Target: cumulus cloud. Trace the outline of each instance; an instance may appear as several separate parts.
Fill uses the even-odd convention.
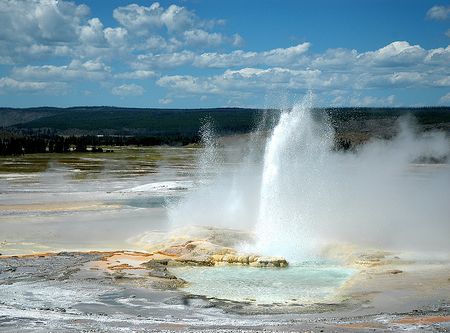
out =
[[[329,68],[333,69],[334,68],[338,69],[347,68],[348,66],[356,64],[358,60],[358,52],[355,50],[351,50],[340,48],[338,49],[330,49],[326,50],[323,54],[316,55],[311,61],[311,65],[316,68]]]
[[[131,4],[127,6],[121,7],[114,9],[113,13],[113,17],[123,26],[128,29],[138,34],[147,34],[151,28],[159,28],[162,24],[160,17],[163,11],[163,10],[157,2],[148,7],[142,6],[135,4]]]
[[[68,81],[76,79],[100,80],[104,80],[108,78],[111,70],[110,67],[97,60],[89,60],[85,62],[82,62],[78,60],[73,60],[69,65],[59,66],[50,65],[36,66],[27,66],[13,69],[12,73],[15,78],[23,79],[27,80],[31,79],[42,80],[53,80]]]
[[[151,34],[152,30],[164,27],[170,32],[176,32],[191,28],[197,25],[203,25],[203,22],[191,11],[181,6],[171,5],[165,10],[157,1],[151,5],[147,7],[134,4],[116,8],[113,12],[113,17],[123,26],[134,33],[141,35]]]
[[[89,13],[89,8],[84,5],[76,5],[70,2],[51,0],[17,1],[19,0],[5,0],[0,3],[0,19],[2,23],[2,28],[0,32],[0,39],[7,40],[30,42],[31,40],[45,42],[69,42],[77,37],[77,31],[81,22]]]
[[[104,29],[104,34],[105,38],[109,44],[113,47],[122,47],[126,46],[127,38],[128,33],[126,29],[120,27],[116,28],[111,28],[107,27],[109,28]]]
[[[23,92],[32,93],[36,92],[48,94],[57,94],[64,93],[67,87],[65,83],[61,82],[53,82],[31,81],[19,81],[9,77],[2,77],[0,80],[0,95],[15,93],[19,92],[19,93]]]
[[[114,28],[105,27],[99,18],[90,17],[90,9],[84,4],[77,5],[72,2],[60,0],[32,0],[28,1],[16,0],[5,0],[0,2],[0,21],[2,25],[0,32],[0,60],[2,64],[9,64],[25,62],[36,59],[47,59],[51,57],[75,57],[84,58],[111,54],[114,48],[122,48],[126,42],[127,32],[123,27]]]
[[[103,81],[108,79],[129,80],[150,79],[158,76],[155,71],[135,66],[129,71],[115,73],[107,63],[115,62],[113,69],[120,62],[127,67],[128,62],[155,58],[157,63],[169,63],[174,67],[183,65],[195,52],[182,48],[189,47],[215,47],[221,44],[241,45],[243,38],[239,35],[227,36],[210,30],[216,26],[225,24],[223,20],[205,20],[200,18],[193,12],[182,6],[171,5],[166,8],[155,2],[148,7],[133,4],[115,9],[112,14],[121,26],[115,27],[105,27],[101,19],[91,16],[90,8],[85,5],[62,0],[5,0],[0,3],[0,19],[3,24],[0,33],[0,64],[9,65],[11,78],[2,80],[3,88],[8,87],[27,88],[31,90],[46,86],[44,81],[57,81],[90,80]],[[117,95],[143,94],[143,88],[134,84],[116,85],[111,91]],[[33,65],[20,66],[21,63],[30,63],[31,61],[45,63]],[[183,49],[171,55],[158,53],[159,51],[172,52],[179,49]],[[69,65],[61,65],[57,57],[63,58]]]
[[[229,37],[221,33],[208,31],[216,25],[221,25],[225,22],[222,20],[205,20],[201,19],[193,12],[182,6],[172,5],[166,8],[162,7],[158,2],[156,2],[147,7],[134,4],[116,8],[113,12],[113,16],[129,33],[139,37],[149,37],[147,40],[147,46],[153,46],[155,39],[166,44],[166,49],[170,44],[172,51],[176,45],[180,46],[184,45],[197,46],[216,46],[225,43],[236,46],[242,45],[242,37],[237,34]],[[161,36],[166,33],[172,36],[167,40]]]
[[[219,33],[210,33],[204,30],[200,29],[189,30],[185,31],[183,35],[185,40],[187,44],[192,45],[209,45],[213,46],[222,44],[224,41],[224,37]]]
[[[188,75],[175,75],[171,76],[164,76],[157,80],[157,84],[162,87],[167,87],[172,89],[184,91],[185,92],[198,94],[199,93],[219,93],[222,91],[214,81],[213,79],[208,79],[198,78]]]
[[[154,53],[138,55],[137,60],[133,65],[138,68],[170,68],[189,65],[201,68],[223,68],[262,65],[272,66],[289,65],[293,66],[300,65],[304,59],[302,57],[309,49],[311,43],[303,43],[298,45],[286,48],[278,48],[260,52],[246,52],[241,50],[237,50],[230,53],[204,53],[198,54],[192,51],[186,50],[179,52],[164,53],[152,54]]]
[[[173,68],[182,66],[187,64],[192,63],[195,58],[195,53],[191,51],[185,50],[181,52],[168,53],[158,54],[153,54],[137,55],[137,61],[133,63],[133,67],[138,68],[146,69],[147,68]]]
[[[104,45],[106,41],[102,22],[97,18],[93,18],[88,21],[87,25],[80,27],[79,37],[82,42],[87,44],[94,45]]]
[[[405,41],[396,41],[377,50],[359,53],[355,50],[339,49],[331,49],[321,54],[309,54],[310,43],[306,42],[292,47],[271,49],[266,51],[257,52],[238,50],[227,53],[209,52],[199,53],[189,50],[185,50],[178,52],[140,54],[132,65],[137,68],[173,68],[187,65],[202,68],[219,68],[263,66],[283,66],[291,68],[316,68],[322,70],[351,71],[372,69],[379,72],[383,67],[386,73],[413,70],[421,66],[432,65],[444,65],[450,61],[450,47],[425,50],[419,45],[411,45]]]
[[[115,78],[122,79],[131,79],[138,80],[152,78],[157,76],[158,75],[156,72],[148,70],[135,70],[137,71],[119,73],[114,75]]]
[[[423,48],[418,45],[411,45],[405,41],[397,41],[375,51],[363,53],[358,56],[360,62],[367,62],[375,66],[384,66],[388,67],[399,66],[411,66],[422,60],[427,53]]]
[[[168,30],[170,32],[182,31],[188,28],[193,27],[198,20],[195,14],[184,7],[182,7],[175,5],[170,5],[161,15],[161,20]]]
[[[428,19],[435,20],[445,20],[449,17],[450,13],[450,5],[445,6],[443,5],[436,5],[432,7],[427,11],[426,16]]]
[[[339,49],[332,49],[320,54],[306,54],[309,44],[283,49],[277,49],[260,52],[248,52],[236,51],[225,54],[215,54],[205,53],[198,55],[192,53],[186,54],[183,60],[184,65],[191,63],[195,66],[226,68],[222,73],[211,76],[173,75],[164,75],[156,83],[170,90],[174,93],[229,95],[237,95],[240,91],[262,95],[272,91],[289,92],[299,92],[311,89],[319,94],[331,91],[340,91],[345,93],[327,99],[330,103],[365,106],[378,105],[394,105],[394,93],[382,98],[364,94],[363,91],[374,89],[402,89],[414,87],[428,88],[438,86],[449,86],[450,69],[447,65],[450,59],[450,47],[427,50],[418,45],[413,45],[399,40],[377,50],[359,53],[355,50]],[[254,63],[262,63],[265,67],[243,66]],[[275,63],[284,66],[271,66]],[[355,96],[354,91],[360,91]]]
[[[355,49],[337,48],[318,53],[312,53],[310,42],[258,51],[243,49],[244,39],[237,33],[227,35],[217,28],[226,23],[222,20],[209,20],[200,17],[193,11],[178,5],[163,6],[156,2],[147,6],[132,4],[116,8],[112,13],[117,26],[106,26],[102,20],[92,15],[87,6],[62,0],[5,0],[0,2],[0,19],[3,24],[0,33],[0,64],[4,64],[2,89],[37,91],[47,83],[49,88],[54,81],[74,85],[85,80],[96,81],[103,87],[113,87],[111,93],[121,96],[144,94],[144,88],[135,84],[133,80],[144,80],[164,88],[170,98],[161,98],[161,102],[179,96],[227,96],[228,100],[236,102],[253,94],[257,96],[269,92],[288,92],[301,93],[308,89],[313,89],[319,94],[337,90],[341,93],[328,96],[328,101],[335,103],[359,102],[363,105],[382,102],[378,96],[392,94],[364,93],[372,90],[445,87],[450,87],[450,46],[430,49],[404,41],[395,41],[378,49],[361,52]],[[434,6],[426,16],[433,19],[448,17],[449,6]]]
[[[234,51],[230,53],[221,54],[219,53],[204,53],[194,58],[194,66],[201,67],[207,67],[220,68],[241,66],[270,65],[274,66],[286,64],[296,65],[295,64],[301,61],[300,57],[307,52],[310,47],[310,43],[303,43],[298,45],[286,48],[279,48],[261,52],[245,52],[241,50]]]
[[[284,91],[291,89],[295,90],[302,89],[309,89],[313,86],[320,87],[331,86],[330,81],[320,81],[320,71],[316,70],[293,70],[286,68],[277,67],[268,69],[254,68],[245,68],[238,70],[227,70],[222,74],[209,77],[195,77],[188,75],[181,75],[163,76],[156,82],[159,86],[168,88],[172,90],[202,95],[206,94],[227,95],[240,95],[244,92],[258,92],[262,93],[273,90]]]
[[[122,84],[124,85],[117,86],[112,88],[111,92],[115,95],[123,97],[130,96],[140,96],[144,94],[145,90],[142,86],[135,84]]]
[[[164,8],[156,2],[148,7],[131,4],[127,6],[117,8],[112,12],[120,27],[105,27],[102,21],[96,17],[91,17],[90,9],[84,4],[77,5],[71,2],[60,0],[33,0],[29,1],[15,0],[0,1],[0,20],[3,24],[0,33],[0,64],[26,63],[34,59],[45,59],[49,57],[67,57],[78,58],[97,57],[101,56],[107,58],[118,52],[122,52],[121,57],[128,57],[132,51],[149,49],[151,50],[164,49],[171,52],[182,47],[214,47],[225,43],[231,46],[240,46],[243,38],[237,34],[230,36],[226,36],[218,32],[210,31],[217,23],[222,25],[223,21],[206,20],[201,19],[193,12],[184,7],[174,5]]]

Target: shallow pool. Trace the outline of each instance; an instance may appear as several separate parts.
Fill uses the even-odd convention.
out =
[[[353,274],[354,270],[323,262],[308,262],[284,268],[258,268],[243,266],[188,267],[181,267],[171,268],[171,272],[189,283],[183,290],[192,294],[236,301],[250,301],[259,304],[284,303],[292,303],[309,304],[325,302],[333,302],[338,288]]]

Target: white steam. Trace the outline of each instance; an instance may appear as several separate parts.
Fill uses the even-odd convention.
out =
[[[253,230],[256,238],[250,249],[259,253],[284,256],[292,260],[313,257],[327,244],[337,242],[348,242],[377,247],[414,250],[450,251],[450,168],[448,161],[450,146],[448,138],[442,133],[416,133],[410,119],[406,118],[399,120],[399,133],[392,140],[377,140],[369,142],[353,152],[333,151],[334,135],[332,127],[324,120],[314,120],[310,95],[302,103],[282,113],[277,125],[273,129],[267,140],[259,130],[252,134],[247,142],[231,149],[220,149],[211,129],[206,127],[203,131],[204,151],[199,160],[199,186],[179,202],[169,207],[169,215],[173,225],[209,225]],[[241,158],[238,163],[227,165],[230,151]],[[418,164],[423,159],[448,160],[439,164]]]

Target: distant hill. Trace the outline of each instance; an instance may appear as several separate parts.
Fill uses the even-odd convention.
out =
[[[234,108],[203,109],[148,109],[105,107],[75,107],[71,108],[42,108],[16,109],[0,108],[0,123],[4,128],[27,129],[50,129],[59,134],[107,134],[130,135],[161,135],[178,133],[183,134],[190,134],[197,133],[202,123],[208,120],[212,121],[221,132],[246,132],[250,131],[261,111],[259,110]]]
[[[18,155],[40,153],[102,152],[113,146],[151,146],[160,145],[179,146],[200,143],[199,129],[206,122],[211,122],[218,135],[228,135],[248,133],[257,128],[271,128],[280,115],[280,110],[269,110],[234,108],[200,109],[144,109],[104,107],[41,108],[24,109],[0,108],[0,156]],[[398,129],[396,122],[399,117],[411,115],[420,130],[442,130],[450,134],[450,108],[358,108],[314,109],[313,116],[328,119],[336,131],[334,150],[350,150],[373,137],[388,138],[394,135]]]
[[[273,118],[277,118],[279,111],[254,109],[234,108],[194,109],[159,109],[125,108],[101,106],[81,106],[83,107],[60,108],[47,107],[31,108],[0,108],[0,126],[5,131],[19,132],[48,131],[54,134],[63,135],[127,135],[136,136],[185,135],[192,135],[197,134],[202,123],[208,120],[212,121],[217,131],[223,134],[248,132],[255,128],[264,114],[269,114]],[[402,115],[411,114],[416,118],[419,125],[426,129],[437,128],[450,132],[450,107],[428,107],[424,108],[351,108],[315,109],[317,116],[328,116],[338,132],[383,132],[394,126],[395,120]]]

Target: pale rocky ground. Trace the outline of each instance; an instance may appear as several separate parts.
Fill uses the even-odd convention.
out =
[[[194,153],[191,149],[136,149],[93,158],[89,156],[58,156],[55,162],[47,156],[31,156],[21,159],[4,160],[0,177],[0,300],[0,332],[254,332],[258,331],[329,332],[429,332],[445,332],[450,330],[450,257],[423,258],[413,254],[381,251],[347,245],[334,245],[324,250],[323,257],[338,261],[344,266],[353,268],[357,271],[336,293],[334,303],[303,306],[257,305],[247,302],[234,302],[186,294],[182,287],[186,282],[172,274],[170,267],[180,265],[226,265],[285,266],[283,258],[268,258],[236,250],[236,243],[252,238],[247,232],[226,229],[198,228],[168,232],[165,209],[161,208],[164,196],[178,196],[189,187]],[[40,162],[47,167],[43,170],[34,170]]]
[[[374,332],[419,331],[444,332],[450,330],[450,264],[448,260],[421,260],[403,259],[402,255],[375,250],[362,250],[352,246],[332,246],[322,254],[358,270],[337,292],[336,302],[330,304],[261,306],[245,302],[233,302],[186,294],[180,289],[186,282],[171,273],[169,267],[181,265],[254,265],[258,267],[273,266],[282,268],[288,263],[281,258],[242,254],[232,248],[233,243],[250,237],[246,232],[203,227],[170,234],[148,248],[148,252],[113,251],[109,252],[66,253],[0,257],[0,331],[67,332],[75,331],[104,332],[128,331],[139,332],[168,331],[234,332],[277,331],[314,332],[342,332],[353,331]],[[147,242],[157,236],[149,233],[139,240]]]

